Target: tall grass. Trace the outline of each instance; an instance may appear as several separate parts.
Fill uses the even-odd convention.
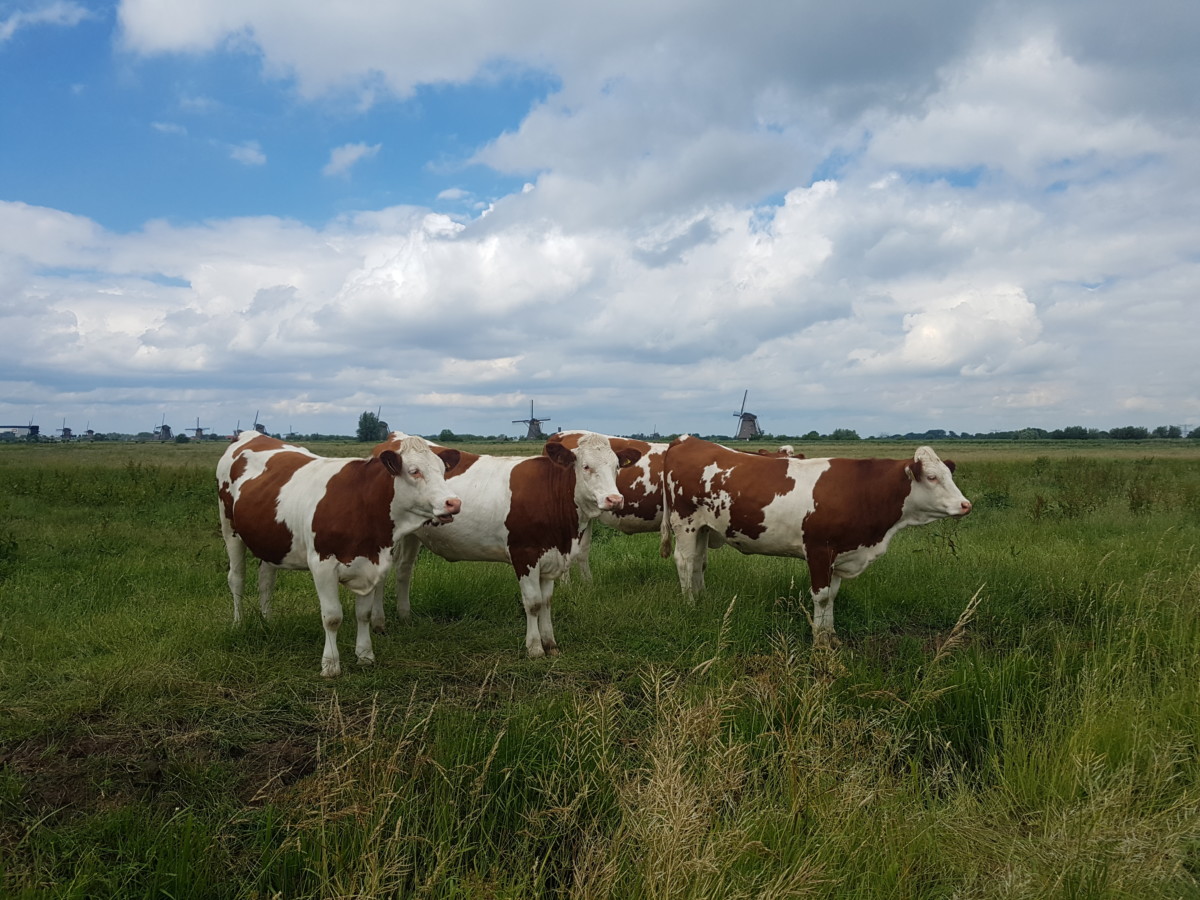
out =
[[[9,897],[997,897],[1182,897],[1200,894],[1200,518],[1195,460],[1079,457],[1048,452],[963,462],[956,479],[977,507],[967,520],[905,531],[863,577],[845,584],[836,603],[842,651],[814,652],[805,615],[806,570],[797,562],[712,553],[707,596],[687,605],[653,537],[596,536],[593,583],[560,585],[555,612],[563,656],[549,662],[521,658],[522,619],[513,575],[503,566],[449,563],[423,555],[414,581],[414,621],[376,639],[378,663],[327,682],[316,676],[321,635],[311,578],[281,577],[275,621],[232,627],[209,459],[168,448],[142,457],[0,449],[7,518],[0,528],[0,855]]]

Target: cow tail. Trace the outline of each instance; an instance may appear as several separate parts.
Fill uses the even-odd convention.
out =
[[[670,524],[670,513],[669,509],[667,479],[664,471],[662,482],[660,538],[660,557],[669,558],[672,554],[673,535]]]

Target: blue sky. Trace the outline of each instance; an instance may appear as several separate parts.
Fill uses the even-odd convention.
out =
[[[468,83],[417,85],[409,97],[388,96],[360,111],[353,96],[333,96],[306,103],[295,96],[288,79],[263,77],[261,56],[247,49],[223,49],[207,54],[145,57],[122,51],[115,35],[115,8],[101,8],[71,27],[33,23],[18,30],[2,47],[0,75],[4,88],[0,130],[22,138],[0,144],[4,198],[67,210],[119,231],[135,230],[149,219],[188,220],[276,214],[316,225],[341,213],[367,207],[415,204],[460,213],[473,203],[519,190],[523,181],[468,162],[475,148],[500,132],[516,128],[529,108],[555,86],[548,74],[526,69],[484,74]],[[359,145],[375,149],[337,174],[323,174],[336,148]],[[446,191],[471,193],[467,201],[438,196]]]
[[[768,431],[985,431],[1035,426],[1200,425],[1195,339],[1200,323],[1200,172],[1200,11],[1178,3],[950,2],[749,5],[673,0],[644,4],[454,1],[436,5],[308,2],[0,0],[0,421],[132,431],[200,419],[224,431],[260,412],[270,429],[349,433],[365,408],[412,432],[511,433],[531,401],[557,425],[611,431],[722,431],[745,391]]]

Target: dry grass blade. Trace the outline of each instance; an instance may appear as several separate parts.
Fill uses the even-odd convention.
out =
[[[946,639],[939,645],[930,665],[935,665],[946,658],[957,649],[964,645],[966,641],[966,628],[974,616],[982,599],[982,593],[986,584],[980,586],[968,602]]]

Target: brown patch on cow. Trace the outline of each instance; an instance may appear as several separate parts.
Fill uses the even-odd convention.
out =
[[[505,523],[508,533],[508,548],[511,561],[518,578],[523,577],[533,570],[543,555],[550,549],[557,549],[565,555],[570,553],[572,540],[580,535],[579,516],[575,500],[575,473],[573,465],[562,465],[548,456],[540,456],[524,460],[513,467],[510,477],[511,505]]]
[[[249,464],[248,457],[240,452],[235,452],[235,458],[230,468],[229,476],[231,484],[237,482],[245,472]]]
[[[765,532],[765,509],[777,496],[788,493],[796,488],[795,480],[788,474],[788,460],[732,450],[713,443],[694,438],[684,441],[672,442],[667,454],[675,488],[671,502],[676,511],[684,517],[691,517],[701,505],[719,514],[728,501],[730,524],[724,533],[727,538],[739,535],[755,540]],[[704,469],[714,464],[719,469],[705,488]]]
[[[241,485],[230,519],[234,530],[256,557],[268,563],[280,565],[290,550],[293,542],[292,532],[286,524],[277,521],[277,510],[280,491],[304,465],[314,461],[314,457],[304,453],[285,451],[270,456],[262,473]],[[281,446],[281,442],[271,441]]]
[[[829,585],[835,558],[842,553],[879,544],[889,531],[903,516],[903,505],[910,491],[910,480],[906,468],[912,466],[914,477],[920,477],[919,464],[912,461],[881,459],[831,459],[827,470],[819,476],[813,488],[814,511],[805,516],[802,526],[813,589],[819,590]]]
[[[367,460],[352,460],[329,479],[324,495],[317,503],[312,518],[314,552],[321,558],[336,557],[343,565],[361,557],[378,564],[381,550],[391,547],[393,542],[393,524],[390,511],[395,489],[394,478],[377,457]]]

